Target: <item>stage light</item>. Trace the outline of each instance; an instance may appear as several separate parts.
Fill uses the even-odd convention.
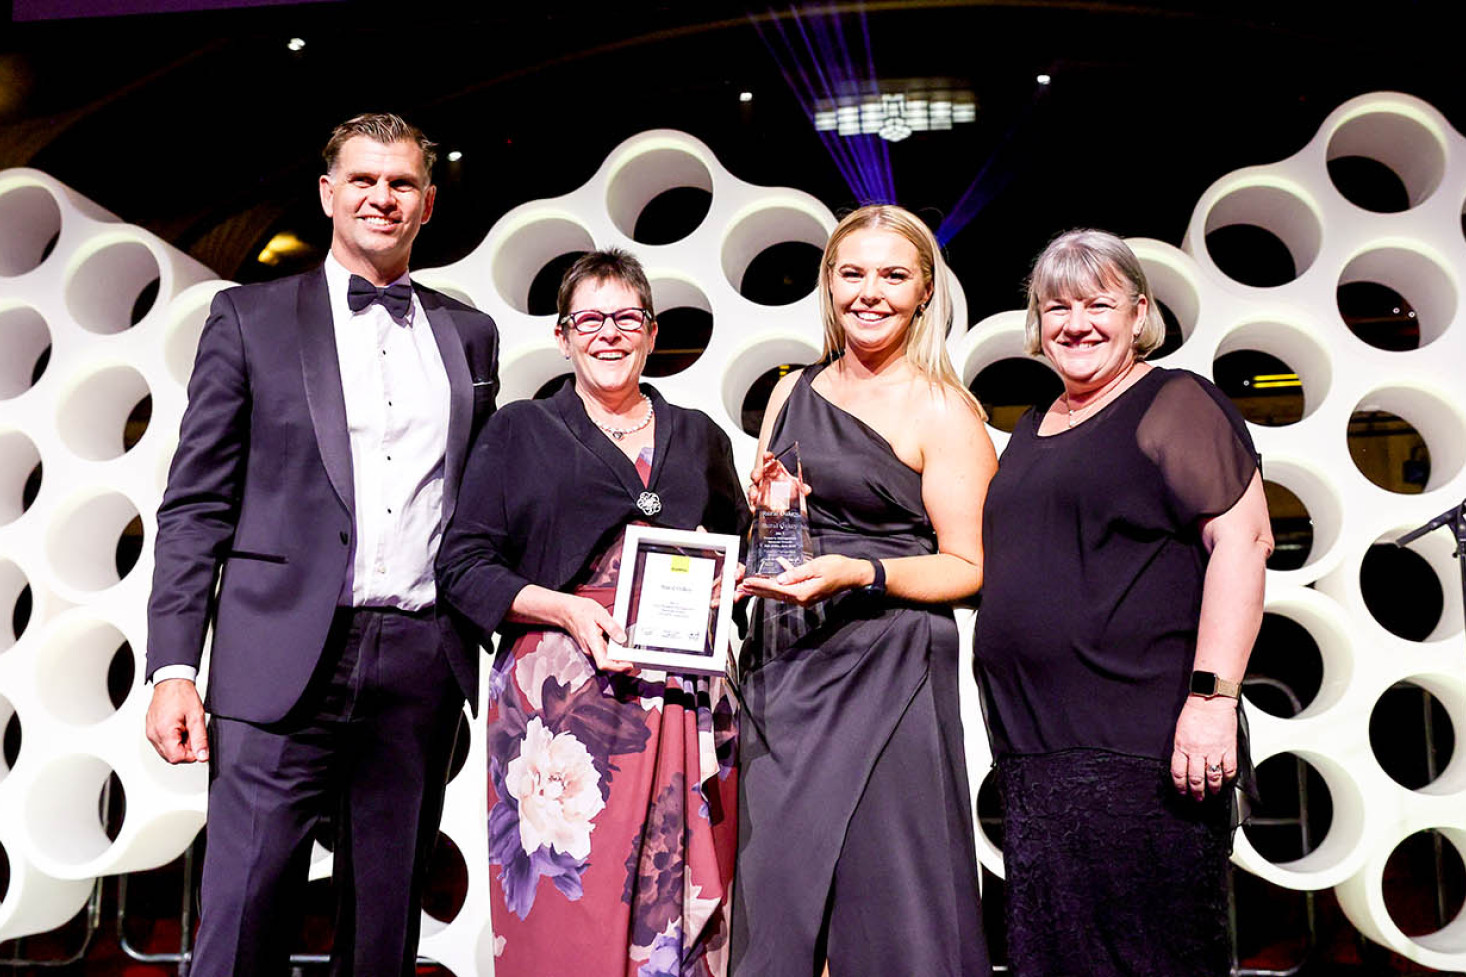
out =
[[[1046,73],[1041,73],[1036,76],[1037,83],[1041,86],[1046,86],[1050,84],[1052,80],[1050,75]]]
[[[295,52],[301,51],[306,45],[305,39],[298,37],[291,37],[287,43],[287,47],[290,51]]]
[[[739,95],[739,101],[742,103],[750,103],[753,99],[753,93],[750,91],[741,91]]]
[[[951,129],[954,121],[953,106],[949,99],[932,100],[930,107],[929,118],[931,130],[945,131]]]
[[[890,141],[900,141],[915,133],[953,129],[956,123],[976,122],[978,103],[973,93],[936,85],[929,79],[909,79],[875,83],[876,91],[868,89],[859,94],[839,95],[815,104],[810,112],[815,131],[851,138],[874,135]]]
[[[861,122],[861,133],[866,134],[875,134],[880,132],[886,116],[880,103],[871,101],[862,105],[860,110]]]
[[[278,265],[282,258],[289,258],[303,255],[311,250],[311,246],[302,240],[292,232],[284,231],[275,234],[257,256],[257,262],[271,267]]]
[[[910,136],[913,130],[898,118],[894,118],[884,123],[878,133],[883,138],[891,142],[899,142]]]
[[[908,99],[906,103],[905,118],[906,122],[913,132],[926,131],[930,128],[929,122],[928,102],[924,99]]]
[[[452,162],[459,162],[463,157],[463,153],[458,150],[452,150],[447,153],[446,156],[447,161]]]

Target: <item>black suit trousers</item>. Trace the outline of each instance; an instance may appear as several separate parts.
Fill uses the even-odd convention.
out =
[[[264,725],[215,716],[212,723],[210,787],[201,917],[192,973],[198,977],[287,974],[289,954],[300,936],[300,904],[312,837],[323,816],[333,818],[337,914],[332,973],[341,977],[400,977],[414,973],[419,927],[419,894],[439,823],[449,763],[464,699],[443,651],[435,611],[414,614],[384,609],[341,609],[336,613],[322,658],[300,702],[282,722]]]

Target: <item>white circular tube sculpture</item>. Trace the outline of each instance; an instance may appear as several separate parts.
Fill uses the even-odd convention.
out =
[[[1228,174],[1201,196],[1180,247],[1145,239],[1131,241],[1186,340],[1164,363],[1211,375],[1217,357],[1245,349],[1273,354],[1299,373],[1305,415],[1293,425],[1252,428],[1269,479],[1297,494],[1313,519],[1314,547],[1301,568],[1269,573],[1267,609],[1305,628],[1320,648],[1324,681],[1315,701],[1289,720],[1252,711],[1256,759],[1297,756],[1319,772],[1334,802],[1331,828],[1308,855],[1283,865],[1267,861],[1239,833],[1234,860],[1239,867],[1293,890],[1332,887],[1360,932],[1413,960],[1439,969],[1466,969],[1466,920],[1426,936],[1406,937],[1391,919],[1381,888],[1384,862],[1404,837],[1431,828],[1466,851],[1466,759],[1458,754],[1432,785],[1407,791],[1383,772],[1368,742],[1368,718],[1383,692],[1407,680],[1434,693],[1458,730],[1466,729],[1466,641],[1449,539],[1424,539],[1415,546],[1440,576],[1447,599],[1440,626],[1421,643],[1395,637],[1373,619],[1360,592],[1359,567],[1369,547],[1454,506],[1466,493],[1466,326],[1461,325],[1466,142],[1432,107],[1408,96],[1376,92],[1341,105],[1293,158]],[[204,771],[166,767],[140,736],[148,690],[140,687],[153,520],[183,407],[193,351],[212,295],[225,285],[196,263],[34,170],[0,171],[0,721],[19,725],[22,745],[12,767],[0,764],[0,843],[11,866],[11,883],[0,904],[0,939],[60,925],[84,902],[94,876],[159,865],[179,855],[204,819]],[[703,143],[678,131],[651,131],[624,141],[585,185],[561,197],[522,204],[500,219],[470,256],[416,276],[495,315],[503,334],[503,400],[526,398],[567,369],[553,343],[553,316],[528,314],[530,282],[549,263],[567,253],[614,245],[631,249],[645,262],[660,304],[710,312],[714,326],[705,352],[683,371],[653,381],[672,402],[704,410],[731,434],[740,468],[751,465],[754,442],[740,423],[747,390],[770,368],[815,360],[823,340],[813,293],[781,306],[759,305],[740,294],[748,266],[765,248],[791,241],[821,247],[836,220],[818,200],[797,190],[751,186],[728,173]],[[450,921],[425,918],[422,950],[461,977],[492,974],[496,943],[489,914],[484,745],[473,726],[465,766],[450,785],[442,828],[468,866],[466,900]],[[1362,407],[1394,411],[1419,429],[1431,452],[1431,477],[1420,495],[1395,495],[1367,480],[1350,459],[1346,436],[1350,415]],[[1336,307],[1336,287],[1359,280],[1385,284],[1406,296],[1421,318],[1421,349],[1403,352],[1372,349],[1348,331]],[[1297,277],[1275,288],[1254,288],[1229,279],[1205,248],[1208,232],[1238,222],[1272,231],[1294,259]],[[950,351],[963,378],[1022,353],[1022,310],[995,313],[969,329],[960,285]],[[1327,175],[1329,159],[1363,155],[1392,168],[1405,186],[1411,206],[1398,214],[1369,213],[1344,199]],[[650,246],[633,240],[640,211],[661,193],[684,186],[710,193],[708,213],[681,241]],[[973,786],[980,786],[991,759],[970,680],[962,692]],[[104,676],[120,654],[134,656],[134,686],[121,704],[110,701]],[[126,816],[111,838],[95,813],[106,783],[126,793]],[[117,557],[118,538],[135,517],[141,524],[145,548],[131,567]],[[121,436],[129,410],[151,396],[152,422],[131,447]],[[979,831],[980,860],[1000,875],[1001,852]],[[963,613],[964,653],[970,655],[970,614]],[[31,608],[17,634],[18,604]]]

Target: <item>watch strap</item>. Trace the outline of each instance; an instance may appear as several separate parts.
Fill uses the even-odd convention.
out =
[[[867,559],[873,568],[873,581],[861,588],[863,594],[874,597],[884,596],[886,592],[886,571],[880,559]]]
[[[1235,699],[1240,698],[1241,687],[1240,683],[1227,680],[1220,677],[1213,672],[1202,670],[1192,670],[1189,690],[1191,694],[1206,698],[1211,698],[1223,696]]]

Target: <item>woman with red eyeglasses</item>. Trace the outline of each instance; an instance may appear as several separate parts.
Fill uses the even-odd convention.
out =
[[[456,513],[442,545],[438,564],[440,594],[483,633],[500,633],[487,695],[488,821],[495,971],[501,977],[553,974],[658,977],[723,974],[727,939],[726,912],[736,843],[733,703],[723,679],[634,670],[608,656],[608,640],[627,640],[612,616],[624,530],[633,523],[741,534],[749,518],[727,435],[704,413],[672,406],[640,378],[658,334],[650,287],[639,261],[616,249],[586,254],[569,269],[559,290],[556,341],[573,368],[573,379],[548,399],[509,403],[489,421],[469,457]]]

